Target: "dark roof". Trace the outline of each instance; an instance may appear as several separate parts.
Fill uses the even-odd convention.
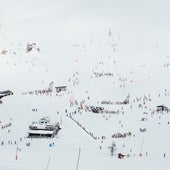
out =
[[[4,91],[0,91],[0,94],[12,94],[12,91],[8,90]]]
[[[167,108],[167,107],[163,105],[159,105],[156,107],[162,107]]]
[[[54,87],[58,89],[59,88],[66,88],[68,86],[57,86],[59,87]]]
[[[4,96],[13,95],[13,92],[9,90],[5,90],[7,91],[0,91],[0,99],[4,97]]]

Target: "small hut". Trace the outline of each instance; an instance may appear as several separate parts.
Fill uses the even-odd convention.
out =
[[[168,107],[167,107],[163,105],[159,105],[157,106],[156,107],[156,111],[159,112],[163,113],[164,111],[167,112],[169,111]]]
[[[59,87],[55,87],[56,89],[57,94],[58,93],[62,91],[66,91],[67,87],[68,86],[57,86]]]
[[[118,158],[120,159],[124,159],[124,157],[127,156],[121,153],[118,153]]]

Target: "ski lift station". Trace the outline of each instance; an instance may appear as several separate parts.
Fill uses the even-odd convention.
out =
[[[9,90],[5,90],[7,91],[0,91],[0,99],[4,97],[9,95],[13,95],[13,92]]]
[[[60,127],[59,122],[52,122],[49,117],[44,117],[42,118],[38,121],[31,122],[33,123],[29,126],[28,137],[35,137],[39,138],[48,137],[52,138],[56,136],[58,132],[61,128]]]
[[[7,91],[0,91],[0,104],[2,104],[2,100],[1,99],[6,96],[11,95],[13,95],[13,92],[9,90],[5,90]]]
[[[57,86],[59,87],[55,87],[56,89],[57,94],[58,93],[62,91],[66,91],[67,87],[68,86]]]

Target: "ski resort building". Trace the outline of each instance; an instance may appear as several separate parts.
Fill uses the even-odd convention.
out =
[[[158,105],[156,108],[157,113],[158,112],[162,112],[161,113],[165,111],[165,112],[169,112],[169,111],[168,107],[167,107],[163,105]]]
[[[58,93],[62,91],[66,91],[67,86],[57,86],[59,87],[54,87],[56,88],[56,92],[58,92]]]
[[[5,90],[7,91],[0,91],[0,99],[4,97],[9,95],[13,95],[13,92],[9,90]]]
[[[38,121],[31,122],[33,123],[29,126],[28,137],[38,137],[36,138],[40,137],[38,138],[48,137],[52,138],[56,136],[58,132],[61,128],[60,127],[59,122],[54,122],[50,121],[50,118],[48,117],[44,117],[42,118]]]
[[[2,100],[1,99],[6,96],[11,95],[13,95],[13,92],[9,90],[5,90],[7,91],[0,91],[0,104],[2,104]]]

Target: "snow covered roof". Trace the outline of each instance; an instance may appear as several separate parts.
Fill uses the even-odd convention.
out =
[[[39,120],[41,121],[45,121],[50,122],[50,118],[48,117],[44,117]]]
[[[51,119],[48,117],[44,117],[40,119],[40,120],[32,122],[32,123],[29,127],[29,129],[36,130],[50,130],[48,129],[52,130],[57,127],[58,127],[58,123],[57,122],[53,122],[49,120]]]

